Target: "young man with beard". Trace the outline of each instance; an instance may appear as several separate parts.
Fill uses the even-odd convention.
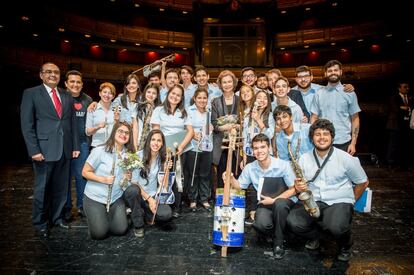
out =
[[[300,179],[295,179],[295,186],[297,193],[302,192],[308,189],[312,191],[314,199],[319,207],[321,214],[318,219],[309,215],[300,201],[290,212],[287,219],[287,224],[293,232],[308,239],[308,243],[304,246],[310,250],[319,248],[319,229],[329,233],[333,236],[337,243],[339,249],[338,260],[347,261],[351,258],[351,253],[352,239],[351,235],[353,208],[355,201],[359,199],[368,185],[368,179],[358,159],[341,150],[331,146],[335,135],[335,129],[333,125],[329,120],[323,119],[319,119],[310,127],[309,136],[315,147],[315,149],[304,154],[300,158],[298,163],[303,173],[304,178],[308,183],[304,182]]]
[[[361,110],[358,104],[356,93],[348,93],[344,92],[344,87],[341,82],[342,70],[342,64],[336,60],[331,60],[324,66],[325,76],[328,81],[327,86],[317,91],[314,97],[311,107],[311,124],[319,118],[323,118],[330,119],[335,127],[336,131],[336,135],[332,145],[352,155],[354,155],[356,151],[356,144],[360,128],[359,113]]]
[[[295,196],[295,188],[293,187],[295,176],[289,162],[270,156],[270,140],[265,134],[261,133],[254,137],[252,141],[253,153],[256,160],[246,165],[237,181],[232,175],[231,180],[232,187],[238,190],[243,189],[247,189],[250,184],[258,191],[260,181],[266,178],[279,178],[286,184],[287,190],[281,193],[274,198],[262,195],[261,199],[258,203],[259,205],[256,211],[253,226],[260,234],[264,234],[273,235],[273,250],[275,259],[280,259],[285,255],[285,251],[283,247],[284,235],[287,217],[291,208],[297,200]],[[225,173],[223,173],[223,181],[225,181]]]

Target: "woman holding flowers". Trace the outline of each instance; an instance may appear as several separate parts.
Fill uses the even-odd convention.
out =
[[[172,211],[170,205],[166,204],[157,204],[156,195],[159,183],[158,182],[158,172],[164,172],[166,164],[170,170],[172,166],[172,162],[166,163],[166,156],[165,139],[163,134],[158,128],[149,132],[145,145],[143,150],[138,152],[138,156],[142,159],[143,167],[140,169],[133,170],[131,184],[125,191],[124,198],[126,202],[130,207],[132,211],[131,218],[134,225],[134,233],[136,237],[144,237],[144,220],[149,224],[152,220],[155,213],[155,222],[166,222],[172,219]]]
[[[123,235],[126,233],[128,226],[124,201],[122,198],[123,190],[120,184],[132,176],[131,174],[125,173],[123,168],[119,165],[127,152],[135,152],[131,135],[132,131],[130,124],[122,122],[116,122],[108,139],[104,145],[94,148],[86,161],[81,175],[88,180],[84,192],[84,209],[88,224],[89,232],[92,239],[104,239],[110,233],[114,235]]]

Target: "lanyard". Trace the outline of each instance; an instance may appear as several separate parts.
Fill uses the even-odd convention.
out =
[[[313,154],[318,168],[315,174],[311,180],[307,182],[313,182],[318,176],[323,168],[324,167],[331,156],[333,152],[334,149],[332,145],[329,152],[327,156],[321,166],[320,163],[316,154],[316,149],[313,150]]]

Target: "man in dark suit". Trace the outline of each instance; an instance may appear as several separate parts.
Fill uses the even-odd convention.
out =
[[[414,101],[412,97],[408,95],[409,91],[409,85],[407,81],[400,81],[398,84],[398,91],[390,97],[388,108],[388,116],[386,128],[389,133],[389,139],[387,157],[387,161],[390,168],[395,168],[395,166],[401,166],[402,169],[408,168],[410,156],[410,152],[412,149],[412,141],[411,136],[413,131],[409,127],[410,114],[414,106]]]
[[[32,159],[35,177],[32,214],[32,222],[38,233],[42,236],[48,236],[48,226],[66,227],[62,222],[62,210],[65,204],[68,190],[68,181],[70,169],[70,158],[79,156],[79,150],[78,137],[71,93],[57,89],[60,78],[60,70],[54,63],[46,63],[41,66],[40,74],[43,84],[24,90],[21,105],[21,128],[28,152]]]

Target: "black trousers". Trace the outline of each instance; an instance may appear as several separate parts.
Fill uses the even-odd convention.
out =
[[[106,205],[99,202],[93,200],[84,195],[83,200],[84,211],[86,216],[90,235],[92,239],[96,239],[98,240],[106,238],[110,233],[114,235],[123,235],[127,232],[128,226],[125,204],[121,197],[110,205],[109,213],[106,209]]]
[[[246,190],[246,198],[248,199],[247,208],[247,213],[248,215],[251,211],[255,211],[257,208],[257,202],[258,204],[257,196],[257,192],[253,185],[249,185],[249,186]],[[247,160],[246,165],[256,160],[255,157],[251,156],[247,156]]]
[[[190,202],[197,202],[198,199],[202,203],[208,202],[211,193],[210,182],[212,156],[212,152],[197,152],[190,151],[187,153],[186,166],[186,170],[188,174],[187,180],[188,184],[188,196]],[[194,170],[194,180],[192,185],[191,185],[193,174]],[[195,159],[197,154],[197,160]]]
[[[63,153],[59,161],[33,161],[34,176],[35,178],[33,189],[32,222],[36,229],[40,230],[47,228],[48,225],[54,225],[60,223],[62,218],[62,211],[66,202],[68,189],[68,185],[70,170],[70,160],[65,158]]]
[[[321,233],[324,232],[328,233],[334,237],[339,247],[343,247],[350,248],[352,245],[351,231],[353,211],[353,205],[349,203],[336,203],[330,206],[323,202],[317,201],[317,203],[321,212],[320,218],[316,219],[310,216],[303,206],[302,202],[298,202],[291,211],[287,219],[287,223],[291,230],[298,235],[306,238],[310,240],[315,240],[319,238]]]
[[[144,218],[146,222],[151,222],[153,218],[153,214],[149,206],[148,202],[143,200],[140,188],[136,185],[131,185],[124,191],[123,198],[127,206],[131,208],[131,219],[133,223],[135,228],[140,228],[145,225]],[[155,219],[156,222],[166,222],[172,219],[172,211],[170,205],[159,204],[156,214]]]
[[[343,151],[347,152],[348,148],[349,144],[350,146],[351,141],[348,141],[348,142],[341,144],[333,144],[333,146]]]
[[[255,220],[252,226],[260,233],[270,235],[274,235],[274,245],[280,246],[283,244],[284,236],[286,225],[286,221],[290,211],[294,204],[293,200],[279,198],[271,205],[263,206],[265,205],[259,205],[256,211],[255,216]]]

